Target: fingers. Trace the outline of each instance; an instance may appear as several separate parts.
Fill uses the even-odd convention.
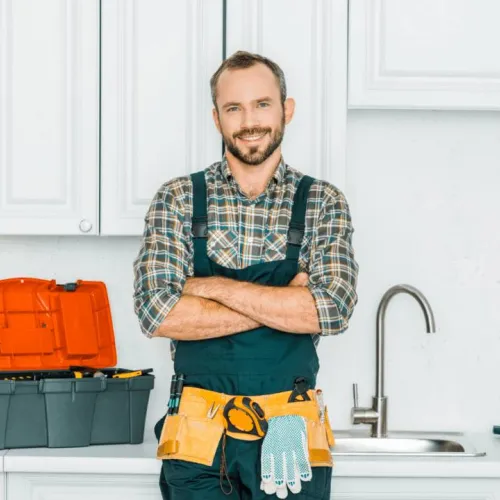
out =
[[[297,453],[297,464],[300,474],[300,481],[310,481],[312,478],[312,471],[309,459],[309,454],[308,449],[307,438],[306,434],[302,432],[301,435],[301,446]]]
[[[308,273],[304,272],[299,272],[292,280],[289,284],[289,286],[307,286],[309,278],[309,277]]]
[[[262,480],[261,485],[261,489],[265,491],[267,495],[268,494],[274,494],[276,490],[274,469],[275,471],[274,460],[274,456],[269,453],[262,453],[261,465],[262,471],[261,476]]]
[[[292,494],[298,494],[301,490],[301,484],[300,475],[297,464],[297,457],[295,451],[292,454],[292,459],[287,461],[287,485],[289,489]]]

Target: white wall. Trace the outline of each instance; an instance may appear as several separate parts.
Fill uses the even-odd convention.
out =
[[[500,422],[500,289],[500,182],[500,115],[493,113],[356,111],[349,113],[347,193],[356,230],[354,242],[360,267],[359,290],[360,299],[349,331],[342,336],[323,340],[319,347],[322,366],[320,381],[325,388],[334,428],[350,427],[349,414],[352,404],[351,383],[359,382],[360,403],[368,406],[374,393],[375,361],[375,317],[378,300],[389,286],[405,282],[417,287],[427,296],[434,310],[437,326],[436,335],[425,335],[425,325],[418,305],[408,296],[395,296],[387,314],[386,392],[389,397],[389,427],[393,429],[462,430],[482,430],[490,433],[491,425]],[[141,335],[132,307],[132,263],[139,245],[140,238],[68,237],[0,237],[0,277],[31,276],[64,282],[77,279],[102,280],[108,285],[118,349],[118,365],[127,368],[155,368],[156,382],[148,411],[146,437],[152,440],[152,427],[163,412],[168,398],[169,382],[172,368],[166,339],[147,340]]]
[[[331,358],[331,366],[323,372],[331,381],[333,412],[340,426],[347,426],[352,381],[359,381],[360,404],[371,405],[375,376],[375,321],[378,302],[387,288],[398,283],[408,283],[420,289],[429,299],[435,314],[437,334],[426,335],[423,315],[417,303],[408,294],[395,297],[388,309],[386,327],[386,394],[389,398],[389,429],[474,429],[491,432],[491,424],[500,422],[500,358],[500,147],[500,117],[498,113],[442,112],[356,111],[349,113],[347,158],[348,164],[346,193],[351,206],[356,232],[354,241],[360,266],[359,289],[360,300],[348,333],[342,338],[328,340],[322,359]]]

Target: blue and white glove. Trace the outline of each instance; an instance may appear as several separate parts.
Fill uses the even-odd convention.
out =
[[[309,459],[306,422],[303,417],[294,415],[287,415],[271,418],[268,423],[268,429],[263,441],[261,455],[261,488],[267,495],[276,494],[278,498],[283,499],[287,497],[288,493],[287,486],[291,493],[296,494],[301,491],[301,482],[312,480],[312,472]]]

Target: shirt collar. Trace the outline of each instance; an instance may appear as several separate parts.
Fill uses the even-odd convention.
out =
[[[287,167],[282,155],[280,161],[277,167],[274,172],[272,179],[275,180],[276,184],[280,184],[284,178]],[[228,163],[225,155],[224,155],[221,162],[220,168],[223,175],[227,181],[230,181],[233,177]]]

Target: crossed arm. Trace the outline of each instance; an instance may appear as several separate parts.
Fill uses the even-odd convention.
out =
[[[192,278],[187,279],[180,299],[163,322],[153,334],[153,336],[163,336],[178,340],[200,340],[225,336],[256,328],[263,325],[292,333],[318,333],[320,329],[317,312],[314,300],[306,286],[309,276],[305,273],[299,273],[287,287],[273,287],[238,281],[222,277]]]
[[[357,300],[356,288],[358,268],[351,245],[352,229],[349,208],[342,194],[333,190],[324,193],[321,210],[311,236],[307,273],[299,273],[288,286],[278,287],[238,281],[219,276],[200,278],[192,276],[192,253],[187,243],[191,223],[185,216],[184,195],[172,182],[157,193],[147,214],[142,246],[134,263],[134,305],[143,333],[149,337],[166,337],[176,340],[197,340],[227,336],[265,325],[287,333],[319,333],[325,336],[345,331]]]

